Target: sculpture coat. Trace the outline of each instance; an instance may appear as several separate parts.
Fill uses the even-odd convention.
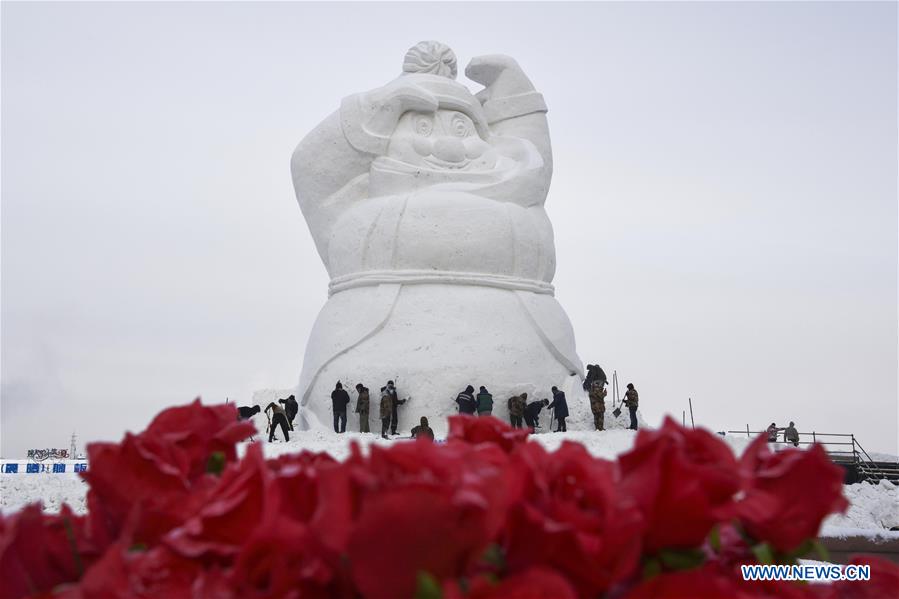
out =
[[[328,395],[338,378],[376,388],[395,377],[401,395],[415,398],[401,413],[401,428],[406,429],[424,414],[440,429],[455,407],[452,398],[468,384],[484,384],[500,396],[525,391],[542,398],[551,386],[579,380],[583,373],[569,320],[553,294],[555,258],[552,226],[543,207],[552,174],[552,156],[544,99],[513,59],[500,55],[474,58],[465,71],[469,78],[485,86],[476,96],[455,80],[456,60],[450,48],[436,42],[421,42],[407,53],[403,74],[381,88],[345,98],[339,108],[303,139],[293,154],[291,167],[297,198],[330,278],[329,298],[318,317],[306,349],[299,390],[305,425],[330,421]]]

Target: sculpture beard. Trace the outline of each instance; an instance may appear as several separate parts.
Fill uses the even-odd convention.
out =
[[[307,347],[299,389],[306,427],[330,421],[328,396],[335,380],[349,376],[374,389],[397,376],[400,395],[417,398],[400,411],[400,428],[405,428],[426,415],[439,431],[456,408],[451,398],[467,385],[486,385],[498,398],[527,391],[533,397],[549,396],[549,388],[583,372],[570,322],[553,295],[555,260],[552,227],[543,207],[550,176],[536,147],[527,139],[489,134],[477,115],[442,104],[435,113],[407,112],[399,120],[385,155],[372,161],[363,199],[350,203],[335,221],[327,241],[326,263],[331,277],[328,300],[315,324]],[[505,409],[505,402],[497,402],[498,412]]]

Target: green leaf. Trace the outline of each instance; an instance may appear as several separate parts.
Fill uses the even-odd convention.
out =
[[[643,579],[648,580],[653,578],[661,573],[661,564],[658,559],[651,558],[645,562],[643,568]]]
[[[73,557],[79,577],[84,574],[84,569],[79,550],[78,549],[73,527],[71,520],[68,516],[65,516],[63,521],[66,537]]]
[[[217,476],[221,474],[224,469],[226,461],[224,453],[220,451],[215,451],[209,457],[206,466],[206,472]]]
[[[771,546],[767,543],[761,543],[752,547],[752,551],[759,563],[764,564],[772,564],[774,561],[774,555]]]
[[[417,586],[415,594],[415,599],[442,599],[442,592],[440,586],[435,578],[426,572],[418,572],[417,582]]]
[[[664,550],[659,553],[659,557],[663,565],[669,569],[678,570],[686,570],[695,568],[699,566],[705,561],[705,557],[701,550],[695,549],[687,550]]]
[[[485,549],[482,559],[484,562],[501,570],[505,568],[505,557],[501,547],[497,544],[492,544]]]
[[[785,560],[791,563],[795,562],[796,559],[804,557],[812,551],[813,547],[812,539],[807,539],[797,547],[783,556]]]
[[[147,550],[147,546],[146,544],[141,542],[137,542],[132,545],[129,549],[130,552],[136,552],[145,551]]]
[[[811,547],[815,554],[819,557],[821,561],[830,562],[830,557],[829,552],[820,539],[816,538],[811,540]]]
[[[711,531],[709,537],[709,541],[710,545],[716,553],[720,551],[721,547],[720,536],[720,528],[717,524]]]

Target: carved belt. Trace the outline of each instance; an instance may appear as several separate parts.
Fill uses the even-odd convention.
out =
[[[398,284],[402,285],[425,284],[463,285],[490,287],[501,289],[527,291],[540,294],[554,295],[554,286],[549,283],[533,279],[513,276],[470,272],[423,270],[372,270],[348,274],[333,278],[329,284],[329,297],[347,289],[385,284]]]

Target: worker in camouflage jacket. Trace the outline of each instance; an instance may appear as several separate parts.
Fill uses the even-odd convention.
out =
[[[591,409],[594,419],[595,428],[598,432],[604,430],[605,398],[607,394],[604,383],[597,380],[592,382],[589,391],[589,397]]]
[[[379,406],[380,410],[380,417],[382,424],[381,438],[388,439],[387,432],[390,426],[393,404],[392,396],[386,386],[381,388],[380,402]]]
[[[359,383],[355,386],[358,394],[355,413],[359,414],[360,422],[360,432],[366,433],[370,432],[369,422],[370,402],[370,398],[369,389]]]
[[[637,391],[632,383],[628,383],[625,395],[624,403],[627,407],[629,411],[630,421],[629,429],[638,430],[637,413],[639,402],[639,396]]]
[[[508,399],[508,409],[510,417],[511,426],[514,428],[523,428],[523,422],[522,420],[527,402],[527,393],[523,393],[520,395],[513,396]]]

